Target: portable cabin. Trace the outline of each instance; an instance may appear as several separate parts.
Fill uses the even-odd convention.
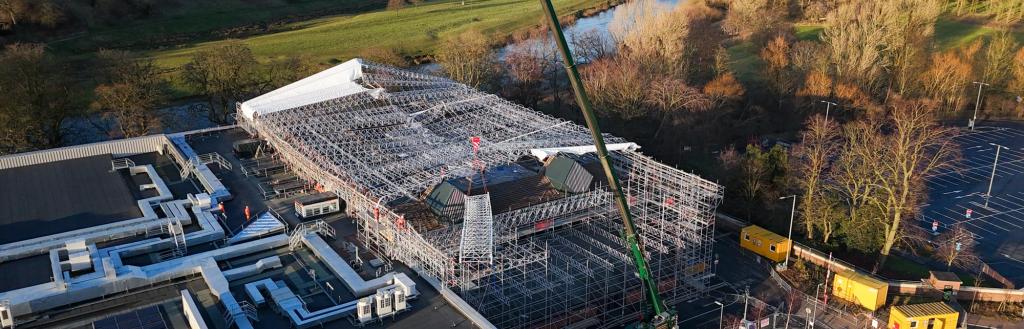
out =
[[[832,283],[834,296],[840,299],[857,304],[872,311],[876,310],[885,304],[888,288],[888,283],[875,278],[868,275],[848,270],[836,272]]]
[[[959,316],[959,312],[945,303],[941,302],[927,303],[895,306],[891,307],[887,328],[892,329],[954,329],[958,327]]]
[[[340,211],[340,200],[334,193],[328,192],[324,192],[305,196],[299,198],[294,201],[294,207],[296,215],[302,219],[307,219]]]
[[[790,240],[782,236],[755,225],[751,225],[742,229],[740,233],[740,247],[750,250],[775,262],[780,262],[784,261],[791,246]]]

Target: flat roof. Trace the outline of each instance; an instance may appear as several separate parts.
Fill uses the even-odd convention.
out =
[[[49,255],[50,254],[46,253],[10,261],[0,262],[0,293],[19,289],[41,284],[47,283],[52,281],[52,273]]]
[[[916,317],[931,316],[947,314],[958,313],[958,312],[948,305],[943,302],[933,302],[931,303],[893,306],[893,308],[897,310],[905,316],[908,317]]]
[[[0,170],[0,245],[134,218],[142,216],[125,174],[110,171],[112,156],[108,154]]]

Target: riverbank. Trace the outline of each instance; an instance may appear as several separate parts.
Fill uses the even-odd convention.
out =
[[[506,41],[515,32],[541,25],[541,15],[540,6],[534,0],[489,0],[467,1],[465,5],[456,0],[428,2],[395,10],[382,10],[352,15],[339,15],[288,24],[286,31],[255,36],[242,40],[259,60],[267,61],[285,58],[294,55],[303,54],[320,63],[337,63],[360,55],[366,48],[379,48],[392,49],[409,58],[418,58],[433,54],[440,40],[473,29],[479,30],[497,40]],[[179,48],[155,50],[146,52],[159,66],[166,68],[176,68],[187,62],[193,53],[219,45],[226,41],[214,41],[195,44],[187,44]],[[621,2],[617,0],[554,0],[559,15],[565,17],[580,17],[588,13],[593,14]]]

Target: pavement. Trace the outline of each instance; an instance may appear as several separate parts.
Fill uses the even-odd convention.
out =
[[[1024,123],[995,122],[970,130],[961,130],[955,139],[961,146],[963,159],[957,169],[938,172],[928,176],[929,202],[916,223],[930,231],[934,222],[938,223],[938,234],[957,223],[963,223],[976,237],[980,258],[1019,286],[1024,284]],[[994,176],[993,168],[996,158],[996,147],[993,143],[1001,146]],[[991,181],[991,197],[986,196]]]

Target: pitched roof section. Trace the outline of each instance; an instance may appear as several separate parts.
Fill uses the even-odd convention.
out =
[[[264,114],[311,104],[363,92],[370,90],[356,81],[363,76],[361,59],[355,58],[333,67],[242,103],[241,108],[241,113],[249,119]]]

